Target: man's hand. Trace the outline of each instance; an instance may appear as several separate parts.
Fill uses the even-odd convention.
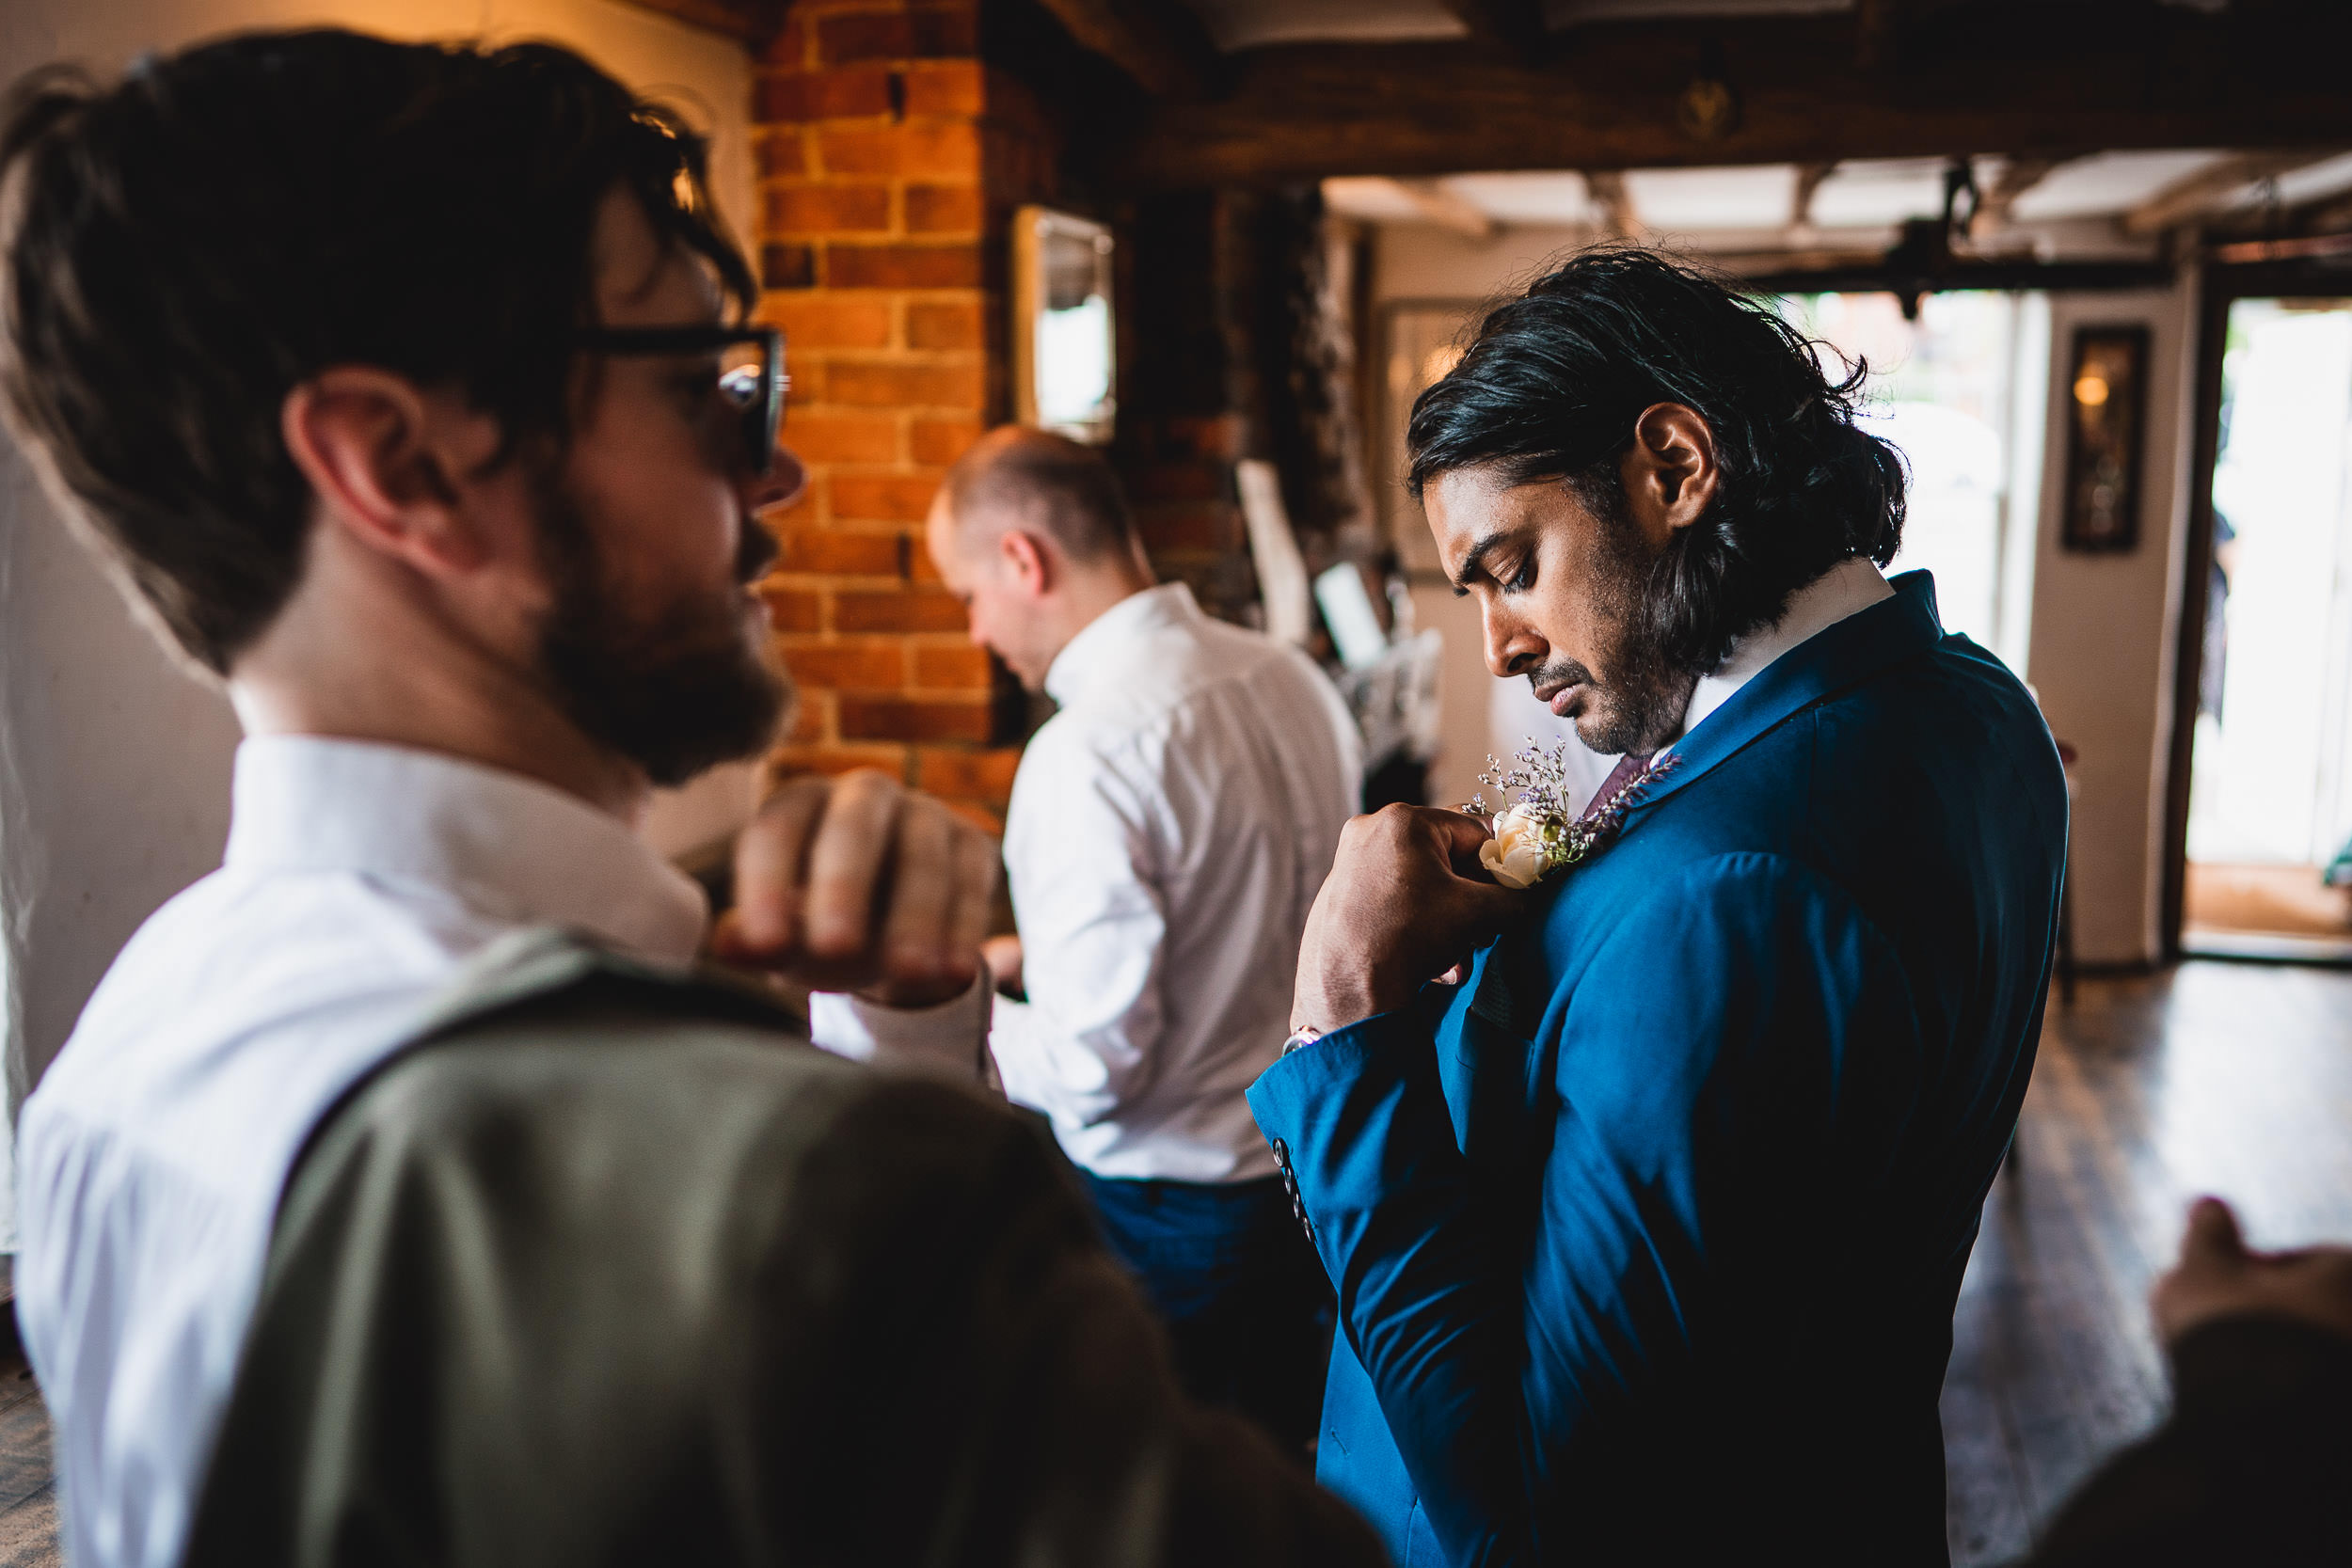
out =
[[[1315,900],[1304,932],[1292,1016],[1293,1027],[1328,1031],[1406,1005],[1423,984],[1438,976],[1497,933],[1526,896],[1495,884],[1478,864],[1478,849],[1490,834],[1478,818],[1452,811],[1394,805],[1347,823],[1332,870]]]
[[[2157,1282],[2150,1298],[2160,1338],[2169,1346],[2196,1327],[2223,1317],[2253,1313],[2294,1318],[2352,1337],[2352,1248],[2330,1245],[2274,1253],[2253,1252],[2245,1246],[2233,1214],[2225,1203],[2211,1197],[2199,1200],[2190,1210],[2179,1264]]]
[[[1001,861],[993,842],[931,798],[912,792],[879,771],[860,770],[834,778],[799,778],[781,786],[738,840],[735,875],[736,906],[713,932],[712,952],[723,960],[772,971],[815,990],[855,991],[894,1007],[922,1007],[949,1001],[968,989],[978,972],[978,946],[989,924]]]

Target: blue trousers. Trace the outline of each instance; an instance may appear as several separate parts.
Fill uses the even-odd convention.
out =
[[[1226,1184],[1102,1178],[1081,1170],[1111,1249],[1136,1276],[1169,1328],[1180,1379],[1194,1399],[1253,1418],[1292,1453],[1308,1454],[1318,1425],[1334,1318],[1331,1292],[1314,1251],[1300,1230],[1279,1178]]]

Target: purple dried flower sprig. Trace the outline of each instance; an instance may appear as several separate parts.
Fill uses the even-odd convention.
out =
[[[1567,742],[1563,740],[1547,751],[1532,744],[1519,750],[1509,768],[1489,754],[1488,770],[1478,775],[1478,783],[1517,797],[1498,812],[1480,791],[1462,809],[1478,816],[1492,816],[1494,835],[1480,850],[1481,863],[1502,885],[1524,889],[1555,870],[1580,863],[1613,839],[1622,829],[1625,814],[1645,788],[1670,770],[1677,760],[1671,753],[1649,765],[1603,799],[1593,800],[1580,815],[1569,810]]]

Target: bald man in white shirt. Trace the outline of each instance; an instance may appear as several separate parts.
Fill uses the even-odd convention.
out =
[[[930,515],[929,546],[946,582],[966,603],[973,640],[994,650],[1025,685],[1060,705],[1029,743],[1015,781],[1003,840],[1026,1000],[998,999],[990,1041],[1009,1098],[1042,1112],[1087,1181],[1113,1248],[1134,1268],[1171,1326],[1180,1370],[1195,1396],[1247,1411],[1289,1443],[1304,1446],[1316,1423],[1324,1287],[1243,1093],[1280,1051],[1302,927],[1360,794],[1360,738],[1338,693],[1300,651],[1206,616],[1183,583],[1155,583],[1111,468],[1098,452],[1058,436],[1010,426],[987,436],[951,471]]]

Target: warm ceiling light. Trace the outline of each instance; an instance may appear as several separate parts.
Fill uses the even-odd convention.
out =
[[[2108,399],[2110,389],[2107,381],[2095,373],[2086,373],[2074,383],[2073,390],[2077,402],[2088,406],[2102,406]]]

